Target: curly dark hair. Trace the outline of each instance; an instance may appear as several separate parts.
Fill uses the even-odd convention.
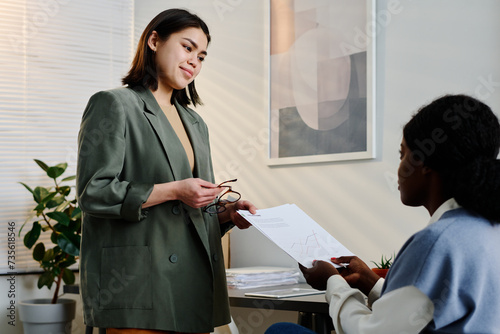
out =
[[[129,72],[122,80],[122,84],[131,87],[142,85],[155,91],[158,87],[158,75],[154,57],[154,53],[149,47],[147,43],[149,38],[153,31],[156,31],[162,41],[167,40],[171,34],[178,32],[190,27],[199,28],[204,32],[209,44],[211,39],[208,27],[203,20],[196,15],[182,9],[168,9],[158,14],[148,25],[143,32],[139,41],[134,59]],[[181,90],[174,90],[171,99],[172,105],[176,99],[178,103],[185,107],[192,103],[195,106],[202,103],[202,102],[196,90],[194,80],[188,86],[189,96],[185,88]]]
[[[440,173],[444,181],[444,188],[447,196],[454,197],[461,206],[477,213],[494,222],[500,222],[500,162],[497,158],[500,146],[500,125],[498,119],[488,106],[475,98],[465,95],[447,95],[437,99],[420,109],[404,127],[403,134],[405,141],[415,158],[422,161],[424,165]]]

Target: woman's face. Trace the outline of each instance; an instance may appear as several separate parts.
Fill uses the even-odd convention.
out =
[[[159,83],[159,87],[169,90],[175,89],[179,90],[183,89],[194,80],[201,70],[203,61],[207,54],[208,41],[204,32],[199,28],[190,27],[170,35],[167,40],[162,41],[154,37],[158,35],[154,31],[149,45],[156,53],[155,57]]]
[[[401,200],[403,204],[410,206],[420,206],[425,204],[427,197],[427,183],[428,181],[425,175],[424,167],[422,161],[416,159],[414,154],[411,152],[403,137],[400,150],[400,164],[398,170],[398,182]]]

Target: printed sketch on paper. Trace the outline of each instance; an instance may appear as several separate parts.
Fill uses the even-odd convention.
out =
[[[367,0],[342,1],[338,0],[271,0],[270,93],[270,159],[325,155],[359,152],[366,152],[370,150],[368,97],[367,76],[367,45],[371,43],[363,33],[367,25]]]

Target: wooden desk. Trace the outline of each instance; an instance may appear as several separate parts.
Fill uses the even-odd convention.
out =
[[[333,329],[333,324],[328,312],[329,306],[325,299],[325,295],[323,294],[275,299],[276,298],[265,298],[249,296],[245,296],[245,292],[250,292],[272,290],[283,288],[312,288],[307,284],[296,284],[298,285],[276,286],[263,288],[245,289],[241,290],[235,289],[229,289],[229,299],[231,307],[242,307],[270,310],[298,311],[298,323],[318,333],[330,334]]]

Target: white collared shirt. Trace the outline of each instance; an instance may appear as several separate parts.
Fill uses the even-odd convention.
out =
[[[456,202],[455,198],[450,198],[438,207],[438,209],[434,212],[429,221],[428,225],[430,225],[440,219],[443,214],[448,211],[462,207]]]

